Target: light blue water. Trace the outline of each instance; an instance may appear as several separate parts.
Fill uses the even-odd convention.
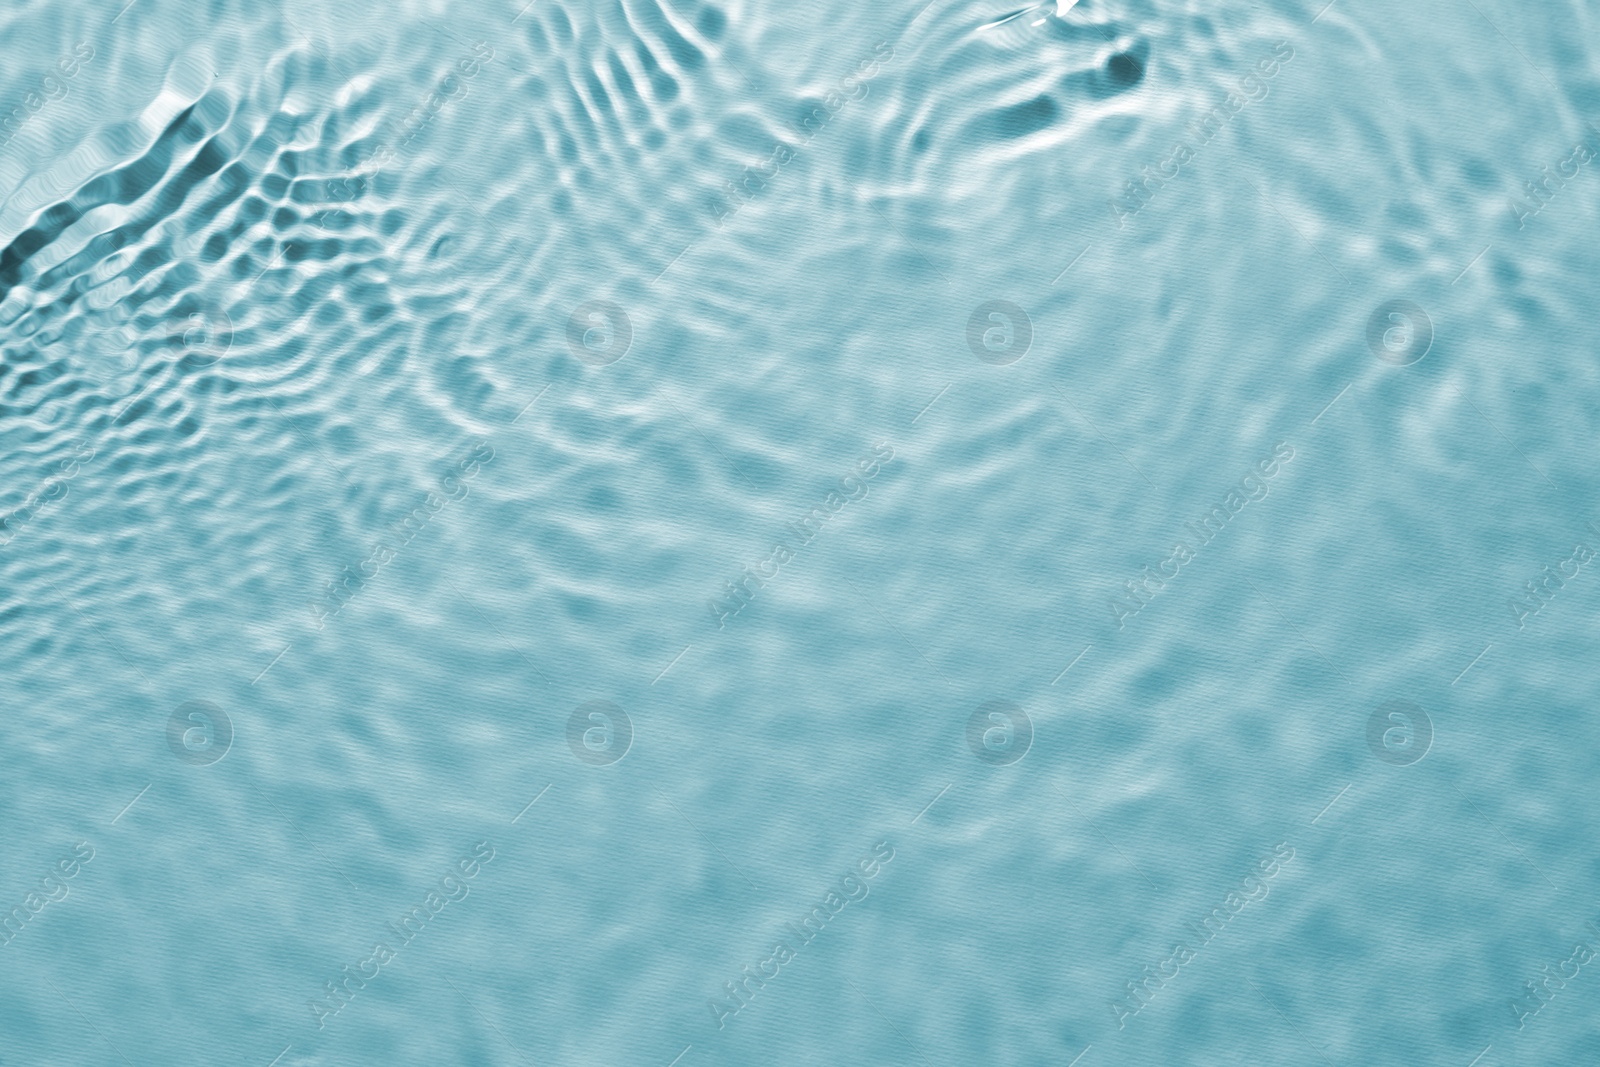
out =
[[[1600,318],[1600,13],[1593,4],[1091,1],[1026,9],[964,0],[784,5],[651,0],[336,5],[30,0],[0,11],[0,1044],[0,1065],[707,1064],[1575,1064],[1600,1062],[1600,673],[1594,619],[1600,600]]]

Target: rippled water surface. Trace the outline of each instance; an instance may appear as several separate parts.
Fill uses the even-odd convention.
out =
[[[1600,12],[1590,3],[1061,2],[409,1],[384,5],[17,1],[0,11],[0,883],[0,1064],[1077,1064],[1574,1064],[1600,1061],[1600,658],[1600,451]]]

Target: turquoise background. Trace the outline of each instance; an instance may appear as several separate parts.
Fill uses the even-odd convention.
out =
[[[1140,1064],[1526,1065],[1596,1061],[1600,936],[1597,500],[1600,14],[1593,4],[1082,1],[1063,12],[960,0],[785,5],[656,0],[364,4],[27,0],[0,11],[0,926],[0,1064],[63,1064]]]

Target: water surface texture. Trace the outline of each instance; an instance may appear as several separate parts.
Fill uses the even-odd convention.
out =
[[[1116,1065],[1319,1064],[1485,1066],[1600,1063],[1600,631],[1600,317],[1600,10],[1591,3],[1124,0],[758,4],[737,0],[401,0],[394,4],[17,0],[0,12],[0,1063],[52,1065]]]

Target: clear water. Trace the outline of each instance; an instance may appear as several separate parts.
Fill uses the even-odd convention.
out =
[[[763,4],[654,0],[329,5],[28,0],[0,10],[0,826],[0,1064],[344,1064],[1579,1064],[1600,1059],[1600,872],[1597,500],[1600,16],[1593,4],[1283,2]]]

